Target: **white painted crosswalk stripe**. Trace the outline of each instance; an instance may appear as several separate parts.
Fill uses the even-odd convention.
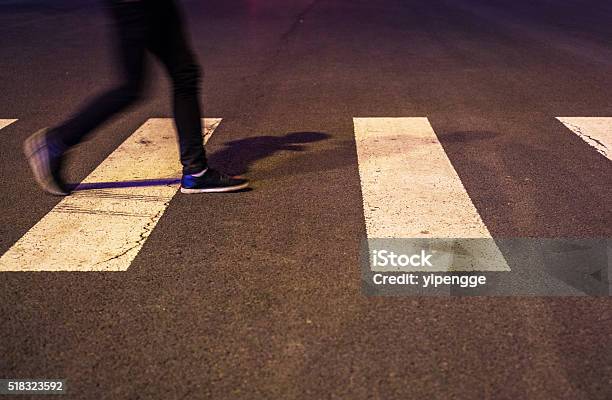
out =
[[[64,199],[32,228],[0,258],[0,271],[122,271],[127,270],[179,188],[178,179],[181,173],[174,127],[172,118],[150,119],[123,143],[86,178],[72,195]],[[221,120],[217,119],[204,119],[206,142]]]
[[[119,147],[81,183],[73,195],[64,199],[44,217],[0,258],[0,271],[124,271],[129,267],[177,191],[181,168],[179,162],[173,120],[153,118],[149,120]],[[354,124],[367,234],[369,239],[392,238],[449,238],[453,239],[487,238],[491,236],[452,165],[427,118],[423,117],[409,118],[354,118]],[[605,157],[612,160],[612,117],[556,117],[568,128]],[[509,267],[492,239],[485,249],[476,249],[488,263],[469,270],[509,271]],[[222,119],[205,119],[205,141],[210,137]],[[14,123],[17,119],[0,119],[0,130]]]
[[[7,126],[17,121],[16,119],[0,119],[0,129],[2,129]]]
[[[427,118],[354,118],[354,124],[367,234],[369,239],[384,238],[491,238],[489,231],[484,224],[439,141]],[[497,246],[491,240],[477,243],[488,243],[486,249],[478,249],[486,263],[470,270],[510,270]]]
[[[612,117],[557,117],[557,119],[565,125],[569,129],[600,153],[612,161]]]

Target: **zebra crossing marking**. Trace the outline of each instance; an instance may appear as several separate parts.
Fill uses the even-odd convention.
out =
[[[152,118],[145,123],[80,184],[74,195],[64,199],[31,229],[0,258],[0,271],[126,271],[178,190],[179,165],[172,119]],[[427,118],[423,117],[400,118],[353,118],[363,197],[364,214],[368,238],[492,238],[447,156]],[[560,122],[607,158],[612,160],[612,117],[556,117]],[[491,240],[488,260],[498,260],[485,270],[510,270],[501,253]],[[205,141],[211,136],[221,119],[204,119]],[[14,123],[18,119],[0,119],[0,130]]]
[[[492,238],[426,117],[410,118],[354,118],[354,125],[367,235],[369,239],[403,238]],[[465,270],[507,271],[511,270],[493,240],[475,242],[481,247],[475,250],[487,262],[481,265],[469,267]],[[414,268],[405,270],[419,271],[424,269]]]
[[[2,129],[11,124],[17,121],[17,119],[0,119],[0,129]]]
[[[154,118],[148,120],[99,165],[75,190],[74,194],[65,198],[35,225],[0,258],[0,271],[123,271],[127,270],[161,217],[171,200],[178,190],[181,171],[173,122],[171,118]],[[222,120],[217,118],[203,119],[205,143]]]
[[[612,161],[612,117],[557,117],[557,119],[565,125],[569,129],[577,135],[598,152]]]

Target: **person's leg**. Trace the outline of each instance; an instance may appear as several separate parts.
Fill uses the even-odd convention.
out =
[[[151,33],[149,39],[149,50],[157,56],[166,68],[172,80],[174,116],[179,138],[180,156],[183,167],[183,176],[181,180],[181,193],[192,193],[229,192],[247,188],[249,183],[246,179],[230,177],[212,168],[208,168],[203,142],[199,96],[200,70],[194,55],[190,48],[183,26],[182,17],[174,0],[156,0],[151,3],[152,17]]]
[[[149,19],[145,6],[142,2],[124,2],[113,0],[108,2],[110,10],[116,26],[117,37],[117,57],[122,75],[122,83],[116,87],[100,95],[74,114],[71,118],[49,132],[50,137],[56,141],[58,145],[68,148],[77,144],[89,133],[111,117],[136,101],[141,95],[144,80],[146,47]]]
[[[149,16],[142,2],[122,2],[118,0],[108,0],[111,11],[116,22],[119,39],[118,52],[118,58],[123,71],[123,83],[116,88],[98,97],[78,112],[69,120],[57,127],[50,130],[43,129],[28,137],[24,143],[24,151],[35,178],[39,185],[47,192],[56,195],[69,195],[69,190],[62,181],[61,174],[63,155],[68,148],[78,143],[90,132],[109,118],[132,103],[139,97],[143,84],[144,64],[149,21]]]
[[[196,59],[190,47],[187,36],[183,26],[183,18],[173,0],[155,0],[152,6],[153,21],[148,43],[150,51],[163,63],[172,81],[173,99],[173,112],[179,139],[180,155],[184,175],[196,174],[207,168],[207,163],[203,141],[199,94],[200,96],[200,69]]]

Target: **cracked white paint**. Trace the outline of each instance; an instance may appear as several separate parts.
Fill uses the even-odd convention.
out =
[[[483,222],[446,154],[427,118],[354,118],[354,124],[367,234],[369,239],[384,238],[492,238]],[[472,249],[484,262],[476,266],[465,266],[463,270],[493,270],[506,271],[511,270],[493,240],[475,242],[480,248]],[[416,268],[403,270],[420,270]]]
[[[32,228],[0,258],[0,271],[126,271],[179,188],[178,180],[181,173],[173,120],[168,118],[150,119],[114,151],[82,182],[73,195],[65,198]],[[221,119],[204,119],[206,142]],[[118,187],[117,182],[126,187]]]
[[[557,119],[565,125],[569,129],[591,146],[595,148],[600,153],[612,161],[612,117],[557,117]]]
[[[16,119],[0,119],[0,129],[2,129],[7,126],[17,121]]]

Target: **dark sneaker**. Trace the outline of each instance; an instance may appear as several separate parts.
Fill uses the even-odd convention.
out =
[[[48,138],[48,129],[42,129],[26,139],[24,143],[24,152],[36,180],[43,190],[53,195],[64,196],[68,195],[69,193],[60,176],[62,157],[63,152],[56,146],[52,146]]]
[[[248,182],[246,179],[231,177],[209,167],[202,176],[183,175],[181,182],[181,192],[186,194],[201,193],[213,193],[232,192],[248,188]]]

